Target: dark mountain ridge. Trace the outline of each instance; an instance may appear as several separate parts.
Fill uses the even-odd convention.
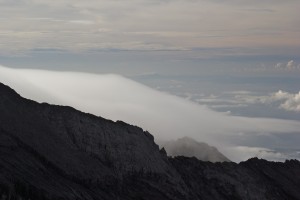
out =
[[[103,199],[157,199],[161,200],[182,199],[300,199],[300,162],[296,160],[287,161],[283,163],[270,162],[257,159],[252,159],[238,164],[230,162],[218,163],[203,162],[193,158],[179,157],[171,158],[155,144],[153,136],[140,128],[120,121],[115,122],[78,111],[70,107],[42,104],[23,98],[7,86],[0,83],[0,199],[7,199]]]

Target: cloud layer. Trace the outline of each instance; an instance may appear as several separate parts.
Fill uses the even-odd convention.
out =
[[[91,0],[87,2],[79,0],[44,1],[34,0],[20,0],[16,1],[2,0],[0,4],[0,38],[1,46],[0,50],[2,54],[12,54],[23,53],[32,49],[62,49],[70,51],[83,51],[99,49],[144,50],[190,50],[194,48],[231,47],[269,47],[299,47],[299,14],[298,9],[300,5],[299,1],[294,0],[278,1],[238,1],[234,0],[220,1],[195,0],[191,1],[177,0],[173,1],[135,0],[112,1],[108,0]]]
[[[263,135],[293,133],[299,133],[300,125],[298,121],[261,118],[252,118],[232,116],[227,113],[222,113],[213,111],[208,108],[178,97],[166,94],[152,89],[120,76],[111,74],[101,75],[73,72],[62,72],[22,69],[13,69],[0,67],[0,81],[10,86],[25,97],[41,102],[46,102],[63,105],[69,105],[83,111],[114,120],[122,120],[126,122],[140,126],[150,131],[157,139],[162,140],[176,139],[184,136],[188,136],[215,146],[222,150],[227,149],[229,159],[232,152],[237,150],[232,147],[238,146],[237,142],[230,139],[244,135],[250,136]],[[250,156],[256,156],[250,153],[245,156],[234,157],[235,161],[245,160]]]
[[[237,95],[235,97],[237,101],[235,103],[239,102],[240,103],[257,104],[255,103],[266,104],[279,103],[278,107],[287,111],[289,111],[300,112],[300,92],[295,94],[279,90],[280,91],[264,96],[244,95],[243,94]]]
[[[300,112],[300,92],[297,94],[292,94],[286,93],[286,96],[284,100],[286,100],[279,106],[282,108],[286,110],[298,112]]]
[[[300,70],[300,64],[298,65],[293,61],[295,60],[291,60],[286,63],[287,64],[282,63],[278,63],[275,65],[275,69],[279,70],[292,71]]]

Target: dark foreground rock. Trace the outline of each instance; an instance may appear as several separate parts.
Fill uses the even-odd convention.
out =
[[[81,112],[69,107],[40,104],[30,100],[24,99],[7,86],[0,84],[0,199],[73,199],[101,199],[105,200],[118,199],[153,199],[157,200],[196,199],[300,199],[300,165],[299,161],[294,160],[283,163],[268,162],[263,160],[253,159],[237,164],[231,162],[217,163],[203,162],[193,158],[178,157],[168,158],[164,150],[160,151],[154,140],[152,135],[138,127],[121,122],[115,122]]]
[[[249,159],[248,161],[237,164],[232,162],[216,163],[212,163],[200,161],[195,158],[178,157],[169,160],[184,180],[187,186],[196,199],[248,199],[300,199],[300,165],[299,161],[293,160],[284,163],[270,162],[255,158]]]

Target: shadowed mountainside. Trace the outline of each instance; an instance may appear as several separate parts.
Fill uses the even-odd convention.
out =
[[[164,149],[160,150],[154,142],[153,136],[140,128],[119,121],[115,122],[78,111],[70,107],[49,105],[45,103],[41,104],[23,98],[7,86],[0,84],[0,199],[7,199],[88,199],[108,199],[157,199],[161,200],[194,199],[300,199],[300,162],[295,160],[278,163],[255,159],[237,164],[231,162],[217,163],[203,162],[193,158],[178,157],[168,158]]]

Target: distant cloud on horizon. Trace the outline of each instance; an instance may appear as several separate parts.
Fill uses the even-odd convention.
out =
[[[72,52],[85,52],[92,49],[126,49],[130,50],[149,49],[176,50],[200,48],[217,48],[221,49],[228,48],[267,48],[267,52],[279,49],[300,47],[298,24],[300,2],[292,0],[280,1],[269,0],[259,1],[238,1],[234,0],[224,1],[215,0],[211,1],[181,1],[125,0],[124,1],[94,0],[86,2],[78,0],[51,1],[23,0],[17,1],[5,0],[0,2],[0,26],[1,42],[0,55],[12,55],[25,53],[33,49],[61,49]],[[281,50],[282,55],[286,52]]]
[[[258,103],[260,104],[264,104],[279,103],[279,108],[283,109],[287,111],[300,112],[300,92],[295,94],[279,90],[280,91],[263,96],[257,96],[250,94],[239,94],[235,96],[235,103],[254,104]]]
[[[300,72],[300,64],[296,65],[298,64],[293,61],[295,60],[291,60],[286,63],[278,63],[275,65],[275,69],[280,70],[292,71],[299,70]]]

